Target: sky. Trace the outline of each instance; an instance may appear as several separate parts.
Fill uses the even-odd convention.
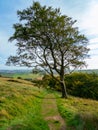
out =
[[[98,69],[98,0],[36,0],[39,1],[41,5],[51,6],[54,8],[60,8],[62,14],[69,15],[67,16],[72,17],[73,20],[77,20],[77,27],[79,27],[79,32],[80,30],[81,34],[85,34],[89,41],[88,48],[90,48],[89,54],[90,56],[90,58],[85,60],[87,64],[87,68],[83,68],[86,69]],[[20,22],[17,16],[17,10],[22,10],[32,5],[33,1],[34,0],[0,0],[0,70],[3,69],[25,69],[13,66],[6,66],[5,64],[7,60],[7,58],[11,55],[15,55],[16,53],[16,51],[15,42],[9,43],[8,40],[13,34],[14,33],[13,24]]]

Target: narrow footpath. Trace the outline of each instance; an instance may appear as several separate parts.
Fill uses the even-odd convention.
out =
[[[65,122],[59,113],[57,108],[56,99],[54,95],[52,94],[47,94],[43,100],[42,107],[42,114],[44,118],[48,123],[48,125],[50,129],[51,130],[66,130],[65,123]]]

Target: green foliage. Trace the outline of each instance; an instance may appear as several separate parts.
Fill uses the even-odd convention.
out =
[[[60,83],[55,79],[48,75],[44,75],[42,79],[43,83],[43,86],[49,88],[53,90],[61,91]],[[58,77],[57,76],[57,78],[58,78]]]
[[[44,75],[45,73],[45,71],[40,69],[35,68],[35,69],[32,70],[32,73],[35,74],[39,74]]]
[[[65,77],[65,81],[67,88],[68,93],[72,95],[81,97],[88,98],[97,99],[98,101],[98,75],[94,73],[73,73],[69,75],[66,75]]]
[[[86,73],[76,72],[78,73],[74,72],[76,73],[69,74],[65,76],[65,82],[67,89],[68,94],[75,96],[86,98],[89,98],[98,100],[98,75],[94,73]],[[53,89],[57,91],[61,91],[61,87],[57,80],[54,79],[48,75],[44,75],[43,80],[43,84],[44,88],[45,86],[47,87],[48,85],[48,88]]]

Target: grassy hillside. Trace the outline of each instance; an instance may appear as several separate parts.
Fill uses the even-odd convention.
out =
[[[0,130],[48,130],[48,128],[47,124],[43,119],[40,111],[42,98],[44,97],[45,92],[41,91],[36,87],[35,87],[29,82],[23,80],[7,78],[2,78],[1,76],[0,81]]]
[[[30,82],[23,80],[24,79],[8,78],[0,77],[0,130],[49,130],[47,122],[44,120],[41,111],[41,107],[43,100],[44,96],[47,95],[48,92],[47,91],[40,88],[40,90]],[[59,111],[64,119],[65,119],[67,127],[67,130],[98,130],[98,101],[86,99],[78,98],[70,96],[69,97],[68,99],[61,99],[59,94],[55,92],[52,92],[52,94],[55,94],[57,98],[57,103]]]
[[[78,98],[70,96],[69,98],[65,100],[66,99],[58,99],[57,101],[59,112],[60,112],[62,116],[65,120],[67,124],[67,130],[98,130],[98,101],[87,99]]]

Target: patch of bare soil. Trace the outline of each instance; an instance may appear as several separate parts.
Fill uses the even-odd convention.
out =
[[[59,113],[57,108],[56,99],[54,95],[53,94],[49,94],[43,99],[42,108],[42,114],[44,118],[48,123],[48,125],[50,129],[51,130],[66,130],[66,127],[65,122]]]

